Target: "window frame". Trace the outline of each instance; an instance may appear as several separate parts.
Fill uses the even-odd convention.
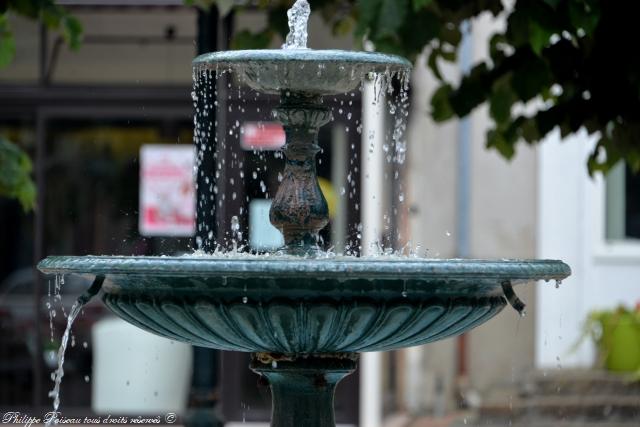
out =
[[[640,262],[640,239],[628,238],[612,240],[606,238],[606,222],[607,208],[606,185],[606,177],[600,174],[592,177],[593,197],[591,203],[587,205],[593,213],[593,253],[596,260],[606,263],[612,263],[632,261],[633,262]]]

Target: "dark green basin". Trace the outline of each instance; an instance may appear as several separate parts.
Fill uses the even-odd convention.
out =
[[[91,257],[48,257],[37,266],[42,272],[55,274],[105,275],[103,301],[112,311],[134,325],[163,336],[201,346],[227,350],[280,353],[326,353],[388,350],[427,343],[462,333],[486,321],[498,313],[507,304],[501,287],[504,282],[515,284],[537,280],[561,280],[570,274],[569,266],[559,261],[540,260],[530,261],[513,260],[495,261],[473,260],[361,259],[350,258],[304,259],[289,257],[250,257],[242,259],[203,257]]]
[[[266,93],[279,93],[285,91],[322,95],[346,93],[358,87],[367,73],[385,74],[408,72],[411,68],[411,63],[404,58],[398,56],[378,53],[336,50],[291,49],[276,49],[274,50],[246,50],[213,52],[198,56],[193,62],[195,71],[212,70],[222,71],[231,70],[242,81],[254,89]]]

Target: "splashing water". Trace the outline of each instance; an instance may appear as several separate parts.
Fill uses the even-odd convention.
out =
[[[58,350],[57,357],[57,368],[53,373],[54,388],[47,395],[53,399],[53,416],[48,419],[45,425],[49,427],[53,424],[58,424],[57,416],[60,403],[60,387],[64,373],[63,367],[65,358],[65,354],[72,326],[74,321],[83,308],[99,291],[104,280],[104,276],[97,276],[90,288],[75,301],[67,317],[67,325],[61,340],[61,344]]]
[[[232,244],[233,247],[232,252],[235,253],[242,251],[243,247],[239,246],[242,241],[242,233],[240,230],[240,225],[239,220],[237,216],[233,216],[231,220]]]
[[[307,29],[308,19],[310,15],[310,6],[307,0],[297,0],[291,8],[287,11],[288,21],[288,25],[290,30],[286,38],[285,43],[282,47],[284,49],[306,49],[308,36]]]

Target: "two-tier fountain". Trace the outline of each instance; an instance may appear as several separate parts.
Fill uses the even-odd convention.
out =
[[[359,352],[390,350],[432,342],[463,333],[494,317],[508,302],[519,303],[512,290],[514,284],[542,279],[560,280],[571,274],[568,266],[560,261],[538,260],[453,260],[401,258],[318,257],[318,232],[328,224],[328,207],[316,179],[317,130],[332,119],[331,112],[322,102],[323,95],[353,91],[369,73],[385,74],[409,71],[410,63],[403,58],[375,53],[305,49],[308,3],[299,0],[290,13],[291,32],[285,49],[219,52],[202,55],[194,60],[195,79],[216,70],[231,70],[253,90],[280,95],[281,102],[274,112],[286,131],[285,164],[282,182],[271,206],[270,222],[284,234],[283,256],[230,257],[226,256],[171,257],[72,256],[47,258],[38,265],[43,273],[76,274],[104,277],[102,300],[116,315],[141,328],[168,338],[214,349],[253,352],[251,368],[268,379],[273,395],[272,427],[334,426],[333,399],[336,383],[355,370]]]

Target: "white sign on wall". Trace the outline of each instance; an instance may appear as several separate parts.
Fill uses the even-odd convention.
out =
[[[192,145],[172,145],[148,144],[141,147],[140,158],[139,233],[145,236],[193,236],[195,232],[195,185],[193,171],[195,164],[195,151]]]

